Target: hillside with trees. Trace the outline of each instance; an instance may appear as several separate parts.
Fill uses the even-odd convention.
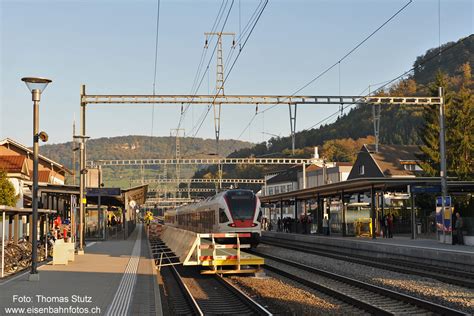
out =
[[[158,158],[172,158],[175,154],[175,137],[124,136],[93,139],[87,140],[87,160],[114,159],[135,159]],[[211,157],[215,157],[215,140],[211,139],[191,138],[180,138],[180,149],[181,157],[186,158]],[[137,179],[137,174],[140,174],[140,168],[136,166],[129,166],[125,167],[104,168],[104,182],[106,186],[113,186],[128,187],[132,185],[129,180],[133,178]],[[64,165],[68,168],[72,169],[73,155],[73,142],[40,146],[40,153]],[[248,142],[231,140],[220,140],[219,150],[221,155],[226,156],[236,149],[251,148],[254,144]],[[171,166],[167,169],[157,166],[147,166],[142,175],[146,177],[167,176],[174,176],[174,166]],[[198,168],[183,168],[181,175],[184,177],[191,177]],[[79,151],[76,151],[76,171],[79,163]],[[66,183],[73,183],[73,179],[69,176]]]
[[[175,156],[175,137],[154,137],[130,135],[132,136],[124,136],[105,138],[91,139],[87,141],[87,160],[112,159],[170,158]],[[215,153],[215,140],[211,139],[191,138],[180,138],[181,157],[191,157],[211,155]],[[72,168],[73,152],[73,142],[67,142],[59,144],[46,145],[40,146],[40,153],[64,165],[69,168]],[[226,140],[222,140],[219,144],[219,148],[221,155],[227,156],[232,150],[252,147],[254,144],[242,141]]]
[[[438,86],[443,86],[445,90],[447,115],[446,119],[448,151],[448,174],[463,179],[473,179],[473,162],[474,126],[473,128],[474,106],[473,98],[474,34],[455,42],[449,42],[438,48],[429,49],[425,54],[417,57],[413,65],[414,69],[408,76],[397,81],[377,92],[377,95],[404,96],[438,96]],[[296,157],[311,157],[314,146],[319,146],[321,156],[330,161],[353,161],[362,143],[374,143],[372,107],[365,105],[357,105],[331,123],[322,125],[317,128],[296,133]],[[419,145],[425,154],[424,158],[428,163],[426,170],[428,175],[438,174],[437,169],[439,164],[438,145],[439,140],[438,111],[437,107],[421,107],[394,105],[383,105],[381,110],[380,129],[380,144]],[[272,138],[266,143],[261,143],[252,148],[245,148],[231,153],[230,157],[271,156],[282,157],[291,155],[291,137]],[[262,167],[229,167],[223,171],[225,176],[243,178],[261,178],[266,169]],[[195,173],[196,177],[216,177],[216,167],[210,167]]]

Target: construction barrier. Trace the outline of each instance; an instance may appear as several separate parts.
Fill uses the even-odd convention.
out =
[[[229,233],[201,234],[168,226],[163,226],[160,238],[175,254],[183,265],[191,266],[196,265],[211,267],[212,270],[201,271],[204,273],[217,273],[221,274],[228,273],[255,273],[260,271],[260,265],[264,264],[264,259],[241,251],[241,249],[246,249],[250,248],[250,244],[240,244],[240,238],[247,238],[251,236],[249,233]],[[235,238],[235,243],[231,244],[219,244],[214,240],[220,238]],[[222,269],[222,266],[232,266],[235,268],[228,270]],[[257,266],[257,268],[249,268],[249,266]],[[245,265],[245,269],[241,268]]]

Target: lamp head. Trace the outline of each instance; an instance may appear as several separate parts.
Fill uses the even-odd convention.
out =
[[[41,94],[42,93],[48,84],[52,82],[52,80],[46,78],[36,77],[25,77],[20,80],[24,81],[31,93],[32,92],[33,94],[33,90],[39,90]]]
[[[38,136],[40,137],[38,138],[44,142],[47,142],[49,138],[48,134],[46,132],[42,131],[41,131]]]

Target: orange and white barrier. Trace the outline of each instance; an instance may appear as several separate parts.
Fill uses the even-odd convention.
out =
[[[252,269],[241,270],[241,265],[245,266],[254,265],[259,266],[263,264],[263,259],[246,253],[241,252],[241,249],[252,247],[248,244],[240,244],[240,238],[247,238],[252,235],[249,233],[205,233],[201,234],[177,228],[171,226],[163,225],[161,231],[160,238],[174,253],[183,265],[198,265],[211,267],[213,269],[202,273],[252,273],[258,270]],[[217,244],[214,239],[224,238],[229,239],[235,238],[235,242],[231,244]],[[234,270],[222,270],[222,266],[234,266]]]

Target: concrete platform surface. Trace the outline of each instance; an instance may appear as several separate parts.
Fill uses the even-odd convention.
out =
[[[140,225],[135,230],[127,240],[108,241],[91,243],[85,248],[85,255],[76,255],[75,260],[67,265],[53,265],[49,263],[38,268],[40,280],[36,282],[28,281],[28,272],[0,282],[0,315],[15,314],[27,315],[40,313],[50,315],[81,314],[104,315],[110,314],[131,315],[153,315],[161,313],[160,303],[154,292],[155,277],[153,273],[147,240]],[[120,308],[118,313],[111,310],[113,306]]]
[[[467,246],[443,244],[433,239],[417,239],[413,240],[408,237],[395,236],[394,238],[379,238],[375,239],[367,238],[308,235],[265,231],[262,236],[272,237],[276,237],[290,240],[308,242],[329,250],[334,249],[339,249],[354,254],[384,258],[395,258],[416,261],[474,272],[474,247]]]

